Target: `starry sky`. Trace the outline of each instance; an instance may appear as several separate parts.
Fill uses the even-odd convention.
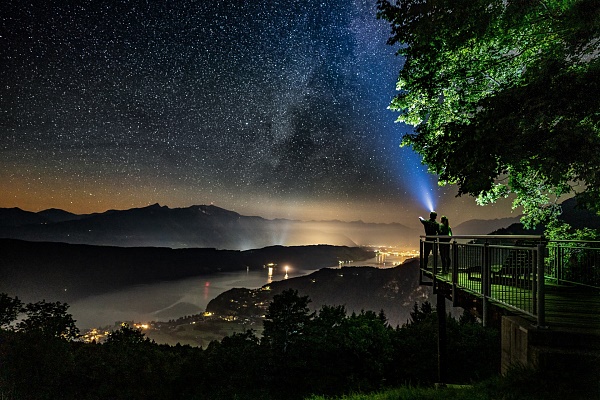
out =
[[[210,203],[246,215],[307,220],[362,220],[366,222],[398,222],[419,226],[416,216],[428,214],[428,197],[439,212],[447,215],[454,224],[473,218],[491,218],[519,215],[506,202],[490,207],[476,207],[473,197],[455,198],[456,187],[437,187],[437,177],[429,174],[411,149],[399,148],[401,136],[411,128],[394,122],[396,115],[386,108],[395,93],[395,81],[403,60],[394,55],[396,49],[385,44],[390,28],[376,17],[375,0],[352,0],[337,2],[306,0],[2,0],[0,12],[0,207],[19,207],[32,212],[55,207],[79,214],[144,206],[156,203],[174,208]]]

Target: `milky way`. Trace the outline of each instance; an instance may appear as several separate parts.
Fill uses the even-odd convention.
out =
[[[385,44],[390,28],[375,18],[375,0],[336,2],[312,1],[216,1],[212,0],[144,1],[4,0],[0,6],[0,42],[1,182],[0,206],[34,210],[55,207],[75,212],[88,212],[140,206],[156,202],[173,207],[211,203],[243,213],[276,217],[360,219],[371,221],[399,221],[402,213],[420,210],[412,187],[419,167],[418,159],[397,146],[407,127],[393,123],[395,115],[386,108],[392,97],[401,60],[394,56],[395,49]],[[453,189],[434,189],[436,195],[457,206]]]

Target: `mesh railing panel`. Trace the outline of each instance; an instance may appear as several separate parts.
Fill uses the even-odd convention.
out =
[[[537,257],[537,246],[495,245],[473,241],[453,241],[450,245],[450,252],[452,259],[449,273],[443,273],[438,260],[434,265],[431,255],[425,270],[433,274],[438,279],[456,284],[458,288],[467,290],[479,296],[485,296],[490,300],[531,315],[536,315],[536,300],[537,281],[536,277]],[[427,246],[432,247],[432,241]]]

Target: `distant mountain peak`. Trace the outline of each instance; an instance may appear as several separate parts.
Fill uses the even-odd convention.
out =
[[[156,203],[143,207],[124,210],[109,210],[103,213],[80,215],[48,210],[41,214],[23,212],[23,215],[12,215],[18,212],[0,212],[0,237],[37,241],[58,241],[73,243],[128,247],[170,247],[174,248],[197,247],[243,250],[278,245],[308,245],[322,243],[355,247],[359,244],[364,245],[382,243],[414,249],[418,242],[418,235],[410,229],[399,224],[382,225],[378,224],[315,221],[309,222],[286,220],[270,220],[256,216],[247,216],[213,205],[195,205],[183,208],[170,208]],[[47,219],[42,218],[42,214],[47,215]]]
[[[23,225],[34,224],[32,225],[42,224],[48,222],[47,218],[43,216],[36,213],[23,210],[17,207],[11,208],[0,208],[0,226],[13,227]]]
[[[488,220],[476,219],[468,220],[456,226],[452,226],[453,234],[458,235],[485,235],[507,227],[520,222],[520,216],[516,216],[514,217],[497,218]]]
[[[168,206],[162,206],[158,203],[154,203],[154,204],[144,207],[141,208],[144,209],[161,209],[165,208],[168,209]]]
[[[60,222],[74,220],[81,219],[85,217],[85,215],[79,215],[71,213],[61,209],[54,208],[50,208],[39,212],[37,214],[46,218],[50,222]]]

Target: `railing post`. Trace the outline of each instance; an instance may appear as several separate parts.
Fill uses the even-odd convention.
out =
[[[423,277],[423,269],[422,271],[423,267],[424,269],[423,262],[424,244],[423,239],[421,236],[420,238],[419,261],[419,285],[423,285],[424,284]]]
[[[537,316],[538,308],[538,281],[539,277],[538,270],[539,248],[536,247],[536,249],[532,251],[534,256],[531,258],[532,266],[531,264],[532,278],[532,283],[531,287],[532,295],[532,307],[531,312]]]
[[[423,238],[420,238],[420,269],[422,269],[426,267],[423,263],[424,257],[423,255],[425,250],[425,246]]]
[[[438,320],[438,379],[439,383],[446,383],[447,358],[447,353],[446,312],[446,299],[443,292],[439,291],[436,296],[436,308]]]
[[[452,305],[455,307],[458,303],[457,297],[458,289],[457,291],[458,277],[458,248],[456,240],[452,241],[452,257],[451,261],[452,281]]]
[[[438,255],[439,251],[438,244],[438,238],[434,238],[432,248],[433,248],[432,252],[433,262],[433,274],[434,276],[438,274]]]
[[[544,261],[545,251],[546,245],[542,243],[537,245],[537,266],[536,270],[537,276],[537,325],[539,327],[545,327],[545,286]]]
[[[483,247],[482,260],[482,270],[481,274],[482,288],[482,323],[484,327],[488,326],[489,311],[488,310],[488,299],[490,292],[490,270],[489,263],[490,265],[489,254],[489,244],[486,240]]]
[[[561,284],[563,268],[563,249],[560,242],[556,242],[556,272],[555,270],[556,276],[556,280],[557,286]]]

